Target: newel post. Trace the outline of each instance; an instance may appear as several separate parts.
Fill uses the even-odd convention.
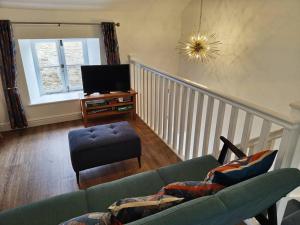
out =
[[[282,168],[288,168],[292,167],[294,168],[298,168],[300,164],[300,124],[295,124],[293,127],[284,129],[278,154],[277,159],[275,165],[275,169]]]
[[[134,91],[135,87],[135,65],[133,61],[132,60],[132,56],[130,55],[128,55],[128,61],[130,69],[130,77],[131,89],[133,89]]]

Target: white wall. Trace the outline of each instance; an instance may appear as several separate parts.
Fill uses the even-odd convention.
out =
[[[300,0],[294,0],[206,0],[204,3],[203,13],[202,30],[211,33],[216,33],[219,40],[223,43],[221,47],[221,55],[217,59],[206,64],[189,62],[185,57],[180,57],[179,75],[230,95],[237,96],[241,98],[269,108],[280,113],[289,114],[289,103],[300,100],[300,65],[299,61],[300,57]],[[192,0],[182,13],[182,32],[181,41],[183,41],[191,35],[197,28],[199,13],[199,0]]]
[[[27,21],[90,22],[111,21],[120,22],[121,26],[117,30],[120,48],[121,61],[126,64],[128,54],[133,53],[137,55],[143,62],[160,68],[171,73],[177,73],[178,63],[179,58],[175,47],[180,37],[181,25],[181,12],[189,0],[166,0],[162,1],[156,0],[137,0],[134,8],[123,7],[125,9],[119,8],[114,11],[104,11],[97,10],[93,11],[79,10],[69,11],[47,10],[12,9],[0,8],[0,19],[9,19],[13,21]],[[56,103],[33,106],[29,106],[29,97],[27,88],[19,50],[17,45],[17,52],[18,84],[28,120],[30,125],[37,125],[47,123],[79,118],[79,113],[80,109],[78,100],[60,103]],[[100,28],[93,26],[58,26],[14,25],[15,39],[32,38],[63,38],[86,37],[100,37]],[[0,130],[8,128],[8,120],[3,92],[0,90]]]

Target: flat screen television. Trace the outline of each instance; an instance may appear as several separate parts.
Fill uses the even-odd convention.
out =
[[[124,91],[122,92],[130,91],[130,69],[129,64],[122,64],[120,65],[97,65],[81,66],[83,86],[84,93],[88,95],[96,92],[103,93],[108,93],[114,91]]]

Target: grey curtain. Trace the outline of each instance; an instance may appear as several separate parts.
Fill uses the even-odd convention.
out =
[[[104,22],[102,23],[101,24],[101,28],[104,40],[105,49],[107,61],[107,65],[120,64],[119,48],[117,36],[116,32],[115,23],[111,22]]]
[[[26,117],[22,103],[20,97],[16,81],[17,74],[16,67],[15,46],[14,42],[12,26],[9,20],[0,20],[0,74],[2,82],[3,90],[6,102],[10,123],[12,129],[23,128],[27,127],[28,125]]]

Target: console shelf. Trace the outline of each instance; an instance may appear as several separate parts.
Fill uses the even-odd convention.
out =
[[[84,126],[87,127],[89,119],[94,119],[99,117],[117,115],[127,114],[131,114],[131,118],[135,120],[136,98],[137,92],[132,90],[128,92],[119,92],[107,94],[102,94],[85,96],[80,99],[81,110]],[[122,102],[122,100],[126,99],[126,102]]]
[[[135,103],[131,101],[129,102],[119,103],[104,105],[102,106],[88,107],[88,110],[92,110],[101,109],[112,107],[121,106],[128,105],[132,105]]]

